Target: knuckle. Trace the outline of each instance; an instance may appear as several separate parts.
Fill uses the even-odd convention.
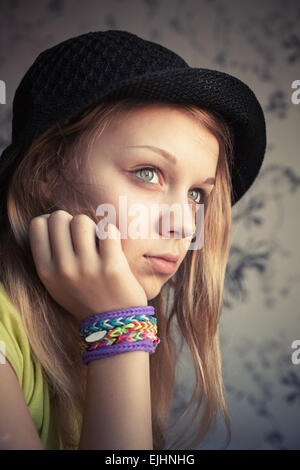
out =
[[[50,219],[53,218],[61,218],[72,217],[71,214],[70,215],[67,211],[60,209],[57,210],[51,213],[50,218]]]
[[[49,226],[52,227],[56,226],[57,224],[59,225],[64,222],[69,220],[73,217],[69,213],[63,210],[59,209],[51,213],[49,217]]]
[[[72,224],[74,223],[83,224],[85,225],[90,223],[93,222],[89,216],[85,214],[78,214],[74,216],[71,222]]]
[[[31,231],[37,229],[40,223],[40,221],[43,219],[39,216],[35,216],[37,217],[32,218],[29,223],[29,228]]]

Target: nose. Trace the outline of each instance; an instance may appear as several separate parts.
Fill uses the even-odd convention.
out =
[[[196,209],[195,205],[186,199],[182,199],[183,202],[178,202],[178,198],[168,203],[162,203],[158,221],[158,232],[162,238],[176,238],[178,239],[192,237],[194,234],[196,229],[195,218]]]

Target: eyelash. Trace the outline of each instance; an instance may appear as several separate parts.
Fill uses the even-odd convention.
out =
[[[157,167],[151,166],[144,166],[146,167],[141,167],[131,172],[132,173],[134,174],[142,170],[151,170],[157,172],[162,175],[162,173]],[[197,189],[200,194],[202,193],[203,199],[206,200],[208,196],[206,192],[200,188],[194,188],[194,189],[190,191],[197,191]],[[144,183],[155,184],[148,181],[144,181],[143,179],[138,177],[139,181],[140,179],[142,183]],[[197,202],[195,200],[193,201],[197,204],[199,204],[203,203],[203,201]]]

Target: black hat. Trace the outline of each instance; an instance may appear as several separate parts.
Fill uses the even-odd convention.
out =
[[[2,153],[0,160],[0,212],[6,211],[6,194],[12,175],[22,158],[23,153],[37,137],[55,124],[74,114],[97,105],[103,100],[127,97],[131,97],[177,103],[185,103],[214,110],[221,114],[234,132],[234,144],[232,176],[232,206],[240,199],[253,183],[262,165],[266,147],[266,131],[263,111],[253,91],[239,79],[223,72],[201,68],[192,68],[178,55],[160,44],[145,40],[130,32],[118,30],[106,30],[86,33],[66,40],[40,53],[23,77],[15,93],[13,104],[12,134],[11,143]]]

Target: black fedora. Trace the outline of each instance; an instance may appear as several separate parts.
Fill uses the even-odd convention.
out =
[[[233,76],[219,71],[202,68],[192,68],[178,55],[162,45],[144,39],[130,32],[119,30],[106,30],[86,33],[66,40],[41,52],[22,78],[14,96],[11,144],[0,155],[0,212],[6,211],[6,196],[10,180],[24,153],[35,139],[56,123],[98,104],[103,100],[127,97],[158,100],[166,102],[185,103],[214,110],[224,117],[234,133],[234,144],[232,176],[232,206],[244,195],[256,178],[262,165],[266,147],[266,129],[263,111],[254,93],[244,82]]]

